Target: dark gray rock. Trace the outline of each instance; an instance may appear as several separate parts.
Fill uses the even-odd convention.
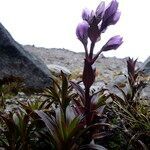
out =
[[[140,72],[141,71],[146,75],[150,75],[150,56],[149,56],[140,68]]]
[[[4,78],[16,77],[21,79],[22,81],[23,79],[24,87],[34,89],[42,89],[50,85],[52,81],[50,77],[51,75],[48,69],[44,63],[36,57],[28,52],[24,50],[24,48],[12,38],[12,37],[2,24],[0,22],[0,80],[2,80]]]

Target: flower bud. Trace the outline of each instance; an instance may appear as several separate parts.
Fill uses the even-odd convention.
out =
[[[82,19],[88,22],[89,24],[91,20],[93,18],[94,14],[93,10],[88,10],[90,9],[85,8],[82,13]]]
[[[104,18],[104,20],[107,20],[110,16],[111,18],[113,14],[114,15],[117,11],[118,7],[118,2],[116,0],[112,0],[105,11]]]
[[[112,23],[113,25],[117,23],[120,18],[121,12],[117,11],[113,17],[112,19]]]
[[[115,50],[123,43],[122,39],[124,39],[118,35],[116,36],[115,36],[109,39],[107,43],[103,46],[101,51],[108,51],[114,49]]]
[[[95,13],[96,18],[98,23],[100,22],[104,14],[105,6],[105,2],[102,1],[98,6]]]
[[[93,41],[93,43],[97,42],[100,37],[100,32],[99,27],[97,23],[96,17],[93,17],[93,19],[92,23],[91,23],[89,28],[88,31],[88,36],[92,43]]]
[[[101,27],[101,32],[104,32],[109,25],[114,25],[119,20],[120,16],[120,14],[122,13],[118,12],[118,2],[115,0],[113,0],[109,5],[107,9],[105,11],[105,13],[104,13],[102,22]]]
[[[79,23],[76,29],[76,34],[78,38],[83,44],[85,47],[87,45],[88,39],[88,32],[89,24],[85,21],[81,22],[83,23]]]

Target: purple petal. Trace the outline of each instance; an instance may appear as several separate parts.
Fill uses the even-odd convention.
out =
[[[113,25],[116,24],[120,17],[121,13],[117,11],[119,10],[117,10],[118,8],[118,2],[117,2],[114,0],[110,3],[110,4],[108,8],[105,10],[105,15],[104,13],[103,19],[100,30],[102,31],[100,32],[105,32],[105,31],[109,25]]]
[[[96,13],[95,14],[98,21],[99,22],[100,22],[104,14],[105,6],[105,2],[102,1],[98,6],[96,10]]]
[[[117,44],[121,42],[119,41],[122,41],[122,36],[121,38],[118,34],[117,36],[115,36],[109,39],[110,40],[106,43],[109,45]]]
[[[116,36],[115,36],[109,39],[108,41],[103,47],[101,51],[108,51],[114,49],[115,50],[124,42],[122,40],[124,39],[118,35]]]
[[[78,38],[83,44],[85,47],[87,45],[88,33],[89,24],[85,21],[81,22],[83,23],[79,23],[76,29],[76,34]]]
[[[90,25],[88,32],[88,36],[92,43],[93,41],[93,43],[97,42],[97,41],[100,36],[100,32],[101,34],[99,27],[97,23],[96,17],[94,15],[93,20]]]
[[[105,11],[105,13],[103,19],[105,20],[115,14],[118,8],[118,2],[115,0],[111,1],[111,2],[108,6],[108,7]]]
[[[89,22],[94,15],[92,10],[90,10],[86,8],[85,8],[82,13],[82,19],[88,22]]]
[[[122,13],[117,11],[114,16],[113,19],[112,24],[116,24],[120,18],[121,14]]]

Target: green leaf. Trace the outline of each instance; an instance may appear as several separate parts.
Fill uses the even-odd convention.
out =
[[[68,134],[69,137],[67,138],[70,138],[75,135],[77,135],[77,133],[75,133],[80,131],[79,127],[80,123],[83,118],[82,116],[77,116],[79,117],[75,117],[71,122],[69,125],[68,130],[69,136]]]

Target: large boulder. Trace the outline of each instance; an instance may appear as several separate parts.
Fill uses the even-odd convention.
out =
[[[13,39],[12,37],[2,24],[0,22],[0,80],[2,80],[5,78],[9,78],[13,77],[21,79],[25,88],[38,89],[43,89],[51,85],[52,80],[50,79],[51,75],[46,65],[38,58],[28,52],[24,50],[23,46],[22,46]]]

